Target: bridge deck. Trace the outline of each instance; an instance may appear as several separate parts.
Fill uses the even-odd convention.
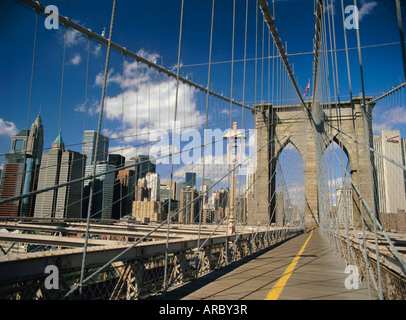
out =
[[[360,283],[359,290],[345,288],[345,279],[350,275],[345,273],[345,262],[341,261],[336,252],[316,229],[312,234],[306,233],[294,238],[267,252],[257,256],[253,259],[223,268],[180,288],[174,290],[167,295],[167,299],[204,300],[263,300],[267,298],[276,298],[280,300],[370,300],[367,282]],[[371,299],[377,299],[378,297],[375,291],[371,286]],[[275,287],[279,287],[280,295],[275,295]],[[299,250],[304,247],[304,251],[299,254]],[[296,265],[291,264],[296,261]]]

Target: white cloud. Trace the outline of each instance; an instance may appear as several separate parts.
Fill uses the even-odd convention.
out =
[[[372,12],[373,10],[378,4],[376,1],[366,2],[366,0],[362,0],[361,3],[361,9],[360,7],[358,13],[358,17],[359,21],[361,21],[363,17]]]
[[[14,123],[9,121],[4,121],[1,117],[0,119],[0,134],[10,136],[10,137],[16,135],[18,132],[18,130],[15,124]]]
[[[85,106],[85,102],[82,103],[77,105],[74,107],[74,111],[79,112],[85,112],[85,108],[87,108],[87,114],[91,116],[98,114],[100,109],[100,103],[98,99],[91,99],[87,101],[87,106]]]
[[[123,86],[122,92],[114,96],[110,96],[106,98],[106,119],[114,121],[124,121],[124,131],[121,133],[121,125],[117,136],[125,136],[126,143],[136,140],[137,136],[159,130],[171,130],[174,118],[176,84],[176,80],[163,75],[141,63],[134,62],[125,62],[124,73],[124,82],[121,74],[117,73],[113,68],[109,71],[108,83]],[[197,128],[204,124],[204,115],[197,110],[196,98],[197,90],[180,82],[178,96],[178,112],[177,116],[182,124],[182,128],[192,127]],[[101,86],[103,82],[103,74],[99,73],[96,77],[95,81],[95,85]],[[157,55],[143,55],[150,60],[156,59]],[[141,139],[147,139],[148,135],[144,135]]]
[[[93,50],[92,49],[92,54],[97,57],[101,55],[101,51],[102,47],[101,44],[96,44]]]
[[[406,106],[400,106],[398,107],[388,108],[383,112],[382,108],[378,107],[374,109],[373,118],[373,132],[377,135],[381,135],[382,130],[388,130],[399,129],[399,126],[406,125]]]
[[[69,62],[69,64],[73,65],[77,65],[80,64],[81,60],[82,61],[81,55],[79,54],[75,54],[74,57],[73,56]]]

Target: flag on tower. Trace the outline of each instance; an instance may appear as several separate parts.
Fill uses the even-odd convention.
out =
[[[308,84],[305,90],[304,97],[306,96],[306,93],[309,88],[310,90],[310,79],[308,83]]]

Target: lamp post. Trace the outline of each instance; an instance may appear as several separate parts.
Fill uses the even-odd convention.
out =
[[[230,200],[229,209],[230,207],[229,215],[228,234],[235,234],[236,227],[235,224],[235,200],[236,190],[235,167],[237,161],[241,158],[242,154],[241,141],[244,137],[243,133],[239,130],[237,130],[237,122],[233,122],[233,129],[228,132],[223,138],[227,141],[227,159],[232,162],[231,190]]]

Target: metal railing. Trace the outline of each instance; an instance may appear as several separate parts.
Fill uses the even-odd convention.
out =
[[[187,240],[170,241],[168,251],[168,290],[180,286],[221,267],[277,245],[303,232],[302,228],[273,228],[266,231],[261,231],[257,233],[247,232],[242,233],[238,236],[213,236],[199,249],[197,239]],[[0,299],[12,300],[61,299],[79,281],[83,249],[68,249],[60,251],[56,254],[52,252],[46,252],[25,254],[19,259],[9,259],[5,256],[0,258],[0,264],[2,271],[0,278]],[[67,297],[68,299],[105,300],[123,300],[144,299],[152,295],[160,295],[164,293],[164,270],[166,245],[165,241],[155,241],[147,243],[142,243],[128,252],[101,272],[89,282],[84,285],[81,297],[77,291]],[[86,274],[90,274],[101,267],[112,257],[123,250],[127,246],[118,245],[95,248],[88,248]],[[47,265],[55,266],[58,271],[57,288],[47,288],[46,280],[50,275],[44,272]],[[26,269],[28,261],[31,268]]]

